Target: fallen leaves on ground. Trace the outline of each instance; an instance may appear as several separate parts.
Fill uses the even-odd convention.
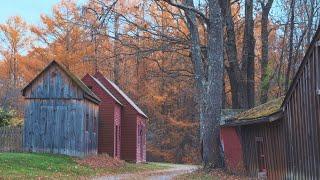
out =
[[[78,159],[77,162],[78,164],[82,165],[89,166],[95,169],[98,168],[108,168],[121,167],[125,165],[125,162],[116,158],[110,157],[109,155],[105,154],[99,154],[101,155],[90,156],[82,159]]]

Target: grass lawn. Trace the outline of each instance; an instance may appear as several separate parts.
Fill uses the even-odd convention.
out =
[[[125,165],[121,167],[113,168],[100,168],[94,169],[90,167],[82,165],[77,164],[74,158],[66,156],[58,155],[47,154],[27,153],[0,153],[0,178],[16,179],[20,178],[25,179],[42,177],[40,178],[54,178],[75,179],[79,177],[89,177],[107,174],[114,174],[136,172],[149,171],[169,168],[170,166],[166,164],[157,163],[139,164],[135,164],[125,163]]]

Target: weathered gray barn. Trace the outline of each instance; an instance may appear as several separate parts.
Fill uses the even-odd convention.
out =
[[[55,61],[53,61],[21,91],[26,101],[24,131],[24,147],[27,151],[38,152],[44,152],[69,155],[82,157],[88,155],[97,153],[98,115],[98,105],[100,101],[98,97],[81,81],[64,67]]]

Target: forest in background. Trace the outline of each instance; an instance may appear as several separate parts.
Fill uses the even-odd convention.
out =
[[[194,63],[190,49],[190,29],[182,7],[174,1],[148,0],[135,1],[115,0],[89,0],[87,4],[80,7],[72,0],[63,0],[52,8],[52,15],[41,14],[41,24],[28,24],[19,16],[12,17],[0,26],[0,99],[1,113],[7,122],[9,117],[15,117],[13,124],[17,125],[17,117],[23,118],[23,101],[20,90],[52,60],[58,60],[81,79],[86,73],[101,72],[120,86],[149,116],[147,140],[148,159],[154,161],[164,161],[182,163],[199,163],[201,159],[199,137],[199,106],[195,80]],[[320,1],[314,0],[221,0],[220,5],[223,16],[224,44],[224,75],[222,103],[224,109],[247,109],[283,95],[286,91],[320,22]],[[208,8],[207,1],[192,1],[192,11],[196,12],[201,48],[201,55],[206,59],[207,30],[205,24]]]

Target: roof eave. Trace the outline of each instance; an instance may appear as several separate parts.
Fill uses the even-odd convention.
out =
[[[235,126],[252,125],[264,123],[273,122],[277,120],[280,120],[283,116],[284,118],[284,114],[282,109],[280,109],[280,110],[267,116],[259,117],[260,118],[247,119],[243,119],[239,120],[235,119],[231,119],[227,120],[225,124],[221,125],[221,127],[231,127]]]
[[[98,104],[102,101],[101,100],[91,96],[92,95],[90,95],[86,93],[84,93],[84,98],[89,100],[90,101],[94,102],[94,103]]]

